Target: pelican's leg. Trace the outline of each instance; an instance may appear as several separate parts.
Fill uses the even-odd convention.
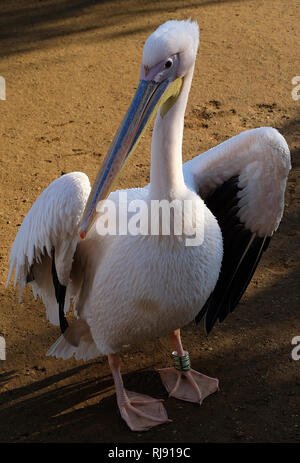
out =
[[[183,400],[191,402],[197,402],[201,404],[204,398],[218,390],[218,379],[206,376],[190,368],[188,353],[183,350],[180,334],[180,330],[179,329],[169,334],[172,343],[175,349],[174,356],[176,368],[168,368],[160,369],[159,371],[162,381],[170,396]]]
[[[169,421],[167,414],[161,399],[155,399],[145,395],[125,390],[120,370],[120,359],[119,354],[109,354],[108,358],[115,385],[118,406],[122,417],[132,431],[145,431],[155,426]]]

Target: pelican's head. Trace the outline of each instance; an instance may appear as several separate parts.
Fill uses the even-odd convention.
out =
[[[171,20],[161,25],[149,36],[144,45],[141,74],[141,78],[148,80],[152,78],[159,81],[172,77],[174,79],[179,78],[183,78],[194,65],[196,57],[199,41],[199,30],[197,22]]]
[[[114,181],[124,165],[125,161],[133,151],[146,127],[159,109],[162,118],[174,104],[180,94],[184,77],[193,69],[199,42],[199,31],[197,23],[189,21],[180,21],[172,20],[165,23],[149,36],[144,46],[139,85],[128,111],[119,128],[104,160],[90,194],[81,223],[80,235],[83,239],[94,221],[98,202],[106,198]]]

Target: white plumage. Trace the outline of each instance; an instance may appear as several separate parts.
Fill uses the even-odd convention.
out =
[[[74,172],[56,179],[46,188],[35,202],[25,217],[12,246],[10,256],[10,268],[7,283],[8,283],[15,267],[15,285],[19,280],[19,298],[21,299],[22,291],[29,279],[35,295],[40,295],[46,307],[48,319],[55,325],[59,325],[58,314],[51,272],[51,252],[54,247],[56,254],[56,269],[61,284],[68,285],[73,259],[78,240],[78,229],[87,199],[91,189],[88,177],[84,173]],[[66,308],[68,308],[68,297]]]
[[[260,236],[271,235],[278,228],[284,209],[284,195],[288,173],[291,167],[289,149],[285,140],[276,129],[269,127],[264,127],[256,129],[248,130],[220,144],[188,162],[184,166],[184,174],[186,182],[190,181],[190,187],[196,191],[200,192],[201,197],[205,199],[207,195],[233,176],[239,175],[240,199],[238,216],[248,229]]]
[[[67,358],[72,355],[85,359],[105,354],[110,355],[120,352],[124,345],[141,343],[176,331],[193,320],[204,306],[210,319],[206,323],[209,331],[218,317],[220,321],[235,307],[224,310],[224,299],[218,299],[219,309],[215,314],[211,302],[207,309],[208,301],[220,291],[216,283],[224,278],[226,291],[230,293],[239,284],[238,292],[231,301],[237,302],[251,278],[251,272],[236,283],[237,274],[244,274],[250,260],[254,271],[265,244],[266,237],[270,237],[277,228],[283,213],[285,185],[290,165],[289,151],[285,139],[273,128],[263,128],[246,131],[182,165],[182,140],[184,113],[191,84],[198,42],[198,26],[188,21],[169,21],[150,36],[145,44],[142,67],[146,73],[176,54],[178,61],[176,77],[183,78],[180,93],[165,114],[159,111],[155,122],[151,152],[151,184],[143,189],[127,190],[128,200],[143,199],[150,205],[151,200],[191,200],[195,208],[202,209],[203,242],[200,246],[186,247],[182,236],[135,236],[131,235],[101,236],[97,233],[97,219],[83,242],[79,238],[79,227],[90,191],[89,181],[83,173],[72,173],[55,180],[36,201],[25,218],[11,249],[9,280],[15,267],[15,284],[19,279],[20,291],[29,280],[35,294],[41,295],[46,306],[49,320],[55,324],[59,323],[58,313],[51,271],[52,248],[55,250],[55,264],[59,282],[67,288],[65,311],[68,307],[68,301],[72,296],[78,318],[49,350],[49,354]],[[241,248],[236,252],[232,270],[224,254],[226,272],[232,271],[232,277],[227,281],[220,271],[223,255],[223,236],[226,255],[230,240],[229,218],[222,215],[227,206],[223,192],[218,201],[218,188],[225,188],[224,192],[231,195],[230,221],[234,216],[234,227],[238,226],[242,234]],[[123,417],[119,381],[112,367],[116,384],[119,406]],[[125,418],[131,429],[148,429],[150,424],[137,425]],[[108,196],[118,206],[119,191]],[[162,67],[157,74],[161,80],[166,70]],[[216,218],[204,202],[212,205]],[[229,180],[237,177],[233,187]],[[193,217],[186,217],[187,221],[193,221]]]

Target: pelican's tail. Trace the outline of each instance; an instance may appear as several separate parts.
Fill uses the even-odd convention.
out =
[[[46,353],[47,356],[54,356],[57,358],[69,359],[74,353],[77,360],[89,360],[99,356],[100,354],[92,337],[88,324],[83,319],[78,319],[71,323],[67,329],[55,342]]]

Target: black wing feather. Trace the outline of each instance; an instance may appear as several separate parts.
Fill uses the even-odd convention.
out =
[[[228,314],[234,310],[249,284],[263,253],[268,247],[270,240],[270,236],[260,237],[254,234],[241,223],[238,216],[239,206],[238,207],[239,198],[238,194],[240,190],[238,186],[239,179],[237,176],[231,178],[213,192],[205,201],[207,206],[216,217],[222,231],[224,251],[221,269],[218,281],[214,290],[197,316],[195,320],[197,324],[205,314],[205,323],[206,333],[210,332],[217,320],[221,322],[226,318]]]
[[[66,286],[62,285],[59,281],[55,265],[55,252],[53,248],[52,253],[52,276],[55,292],[56,299],[58,304],[59,312],[59,319],[61,331],[63,333],[65,332],[69,325],[65,316],[64,310],[65,300],[66,290]]]

